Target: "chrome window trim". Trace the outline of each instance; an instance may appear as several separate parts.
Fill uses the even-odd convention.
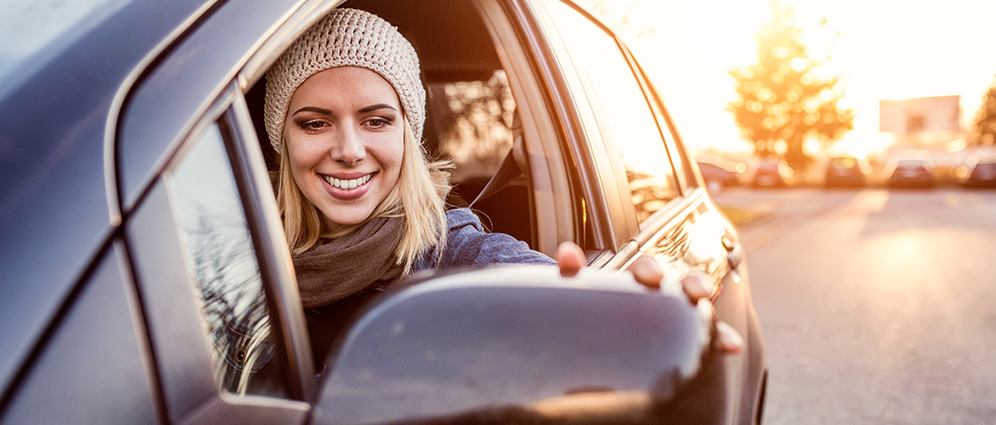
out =
[[[594,211],[596,216],[592,222],[593,236],[597,249],[613,251],[624,245],[628,235],[621,235],[612,221],[612,214],[607,213],[612,209],[610,200],[606,198],[602,177],[596,166],[597,159],[591,150],[589,135],[601,139],[601,133],[593,136],[586,131],[586,115],[594,116],[594,112],[588,103],[587,92],[582,93],[582,98],[576,97],[571,80],[576,79],[581,88],[585,84],[577,72],[567,72],[558,60],[558,50],[563,50],[573,65],[573,56],[569,47],[563,40],[555,22],[548,0],[531,0],[523,6],[529,11],[519,13],[529,14],[536,45],[542,44],[542,50],[545,56],[537,59],[550,91],[550,101],[554,104],[552,109],[563,126],[562,133],[565,153],[577,169],[573,172],[581,191],[580,196],[587,201],[587,206]],[[588,115],[582,112],[587,109]]]
[[[143,355],[141,361],[145,368],[148,375],[148,381],[150,385],[149,392],[154,398],[154,409],[161,422],[168,422],[168,411],[165,394],[156,362],[156,356],[152,344],[146,312],[143,308],[142,296],[139,291],[129,252],[124,238],[118,237],[113,240],[110,247],[118,259],[122,280],[125,284],[124,292],[129,305],[140,351]]]
[[[105,123],[104,140],[104,174],[108,205],[109,221],[112,227],[119,227],[123,219],[122,203],[120,197],[117,177],[116,144],[121,112],[132,90],[150,65],[156,61],[168,51],[171,46],[210,10],[224,0],[217,0],[213,2],[207,2],[167,36],[144,57],[135,68],[131,70],[117,90],[112,100]]]
[[[274,44],[281,45],[286,49],[293,41],[293,37],[307,29],[308,23],[321,17],[315,10],[301,9],[306,5],[318,6],[324,4],[326,11],[345,0],[300,0],[288,8],[289,12],[274,20],[269,30],[263,33],[246,51],[239,59],[235,60],[212,90],[205,97],[205,101],[191,112],[190,117],[163,151],[165,153],[152,165],[151,170],[163,170],[170,161],[170,157],[176,154],[176,150],[194,131],[194,127],[207,113],[208,109],[232,81],[237,81],[243,90],[253,81],[242,74],[250,59],[255,59],[252,63],[257,66],[268,65],[277,59]],[[144,180],[135,184],[138,189],[135,199],[127,200],[120,198],[129,194],[118,193],[118,181],[114,182],[117,216],[122,217],[132,208],[139,204],[144,193],[154,179],[154,172]],[[230,20],[245,12],[238,8],[257,0],[220,0],[216,9],[212,11],[209,21],[213,18]],[[121,105],[115,110],[114,115],[119,117],[122,111],[127,108],[128,97],[140,87],[144,74],[150,63],[135,72],[138,79],[125,88]],[[114,127],[109,144],[111,154],[107,156],[115,166],[113,172],[109,172],[116,180],[119,176],[115,157],[119,150],[117,132],[124,123],[118,118],[113,123]],[[193,29],[192,36],[180,41],[173,50],[160,52],[157,56],[150,55],[152,62],[168,57],[174,51],[183,49],[186,42],[198,36],[196,32],[208,26],[202,25]],[[255,77],[261,77],[265,68],[257,69]],[[266,49],[267,54],[257,54],[262,49]],[[285,29],[289,25],[295,32]],[[292,38],[279,38],[283,35],[287,35]],[[289,22],[294,16],[299,18]]]
[[[308,400],[316,391],[312,354],[306,323],[292,265],[291,256],[263,156],[247,104],[241,93],[237,93],[225,113],[231,134],[230,159],[255,250],[269,310],[271,324],[279,323],[274,337],[280,339],[279,346],[284,349],[284,359],[289,375],[288,390],[290,396],[302,400]],[[229,90],[239,92],[240,88],[233,84]]]

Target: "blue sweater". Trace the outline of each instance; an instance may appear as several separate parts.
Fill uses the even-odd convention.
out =
[[[432,268],[445,268],[467,266],[484,266],[494,264],[556,264],[553,259],[537,251],[531,250],[526,243],[506,234],[485,232],[479,219],[469,208],[460,208],[447,211],[446,215],[448,227],[447,241],[438,266],[435,262],[438,250],[434,249],[426,253],[414,263],[412,271],[416,272]]]
[[[417,260],[413,266],[413,272],[436,268],[484,266],[492,264],[555,264],[554,260],[539,252],[529,249],[528,245],[507,234],[493,233],[486,233],[478,217],[467,208],[449,210],[446,214],[448,226],[447,242],[438,265],[435,264],[437,250],[433,249]],[[339,334],[359,309],[363,308],[371,298],[383,290],[379,288],[368,288],[327,306],[305,310],[316,370],[322,370],[325,357]]]

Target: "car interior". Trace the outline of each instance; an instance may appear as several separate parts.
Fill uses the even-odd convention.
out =
[[[388,0],[349,0],[341,6],[365,10],[380,16],[395,26],[415,47],[420,59],[423,83],[427,91],[427,115],[422,142],[431,160],[450,160],[454,167],[450,179],[453,188],[447,200],[447,208],[472,206],[487,230],[511,235],[535,248],[536,225],[532,211],[532,189],[522,143],[515,143],[516,105],[505,73],[485,24],[472,3],[461,0],[441,0],[429,2],[399,2]],[[246,97],[269,171],[276,171],[279,162],[267,139],[263,118],[265,83],[265,77],[249,89]],[[500,174],[484,195],[477,199],[496,173]]]

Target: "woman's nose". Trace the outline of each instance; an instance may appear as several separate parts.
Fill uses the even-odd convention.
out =
[[[348,166],[352,166],[364,159],[366,155],[365,147],[363,143],[362,139],[356,129],[344,126],[339,133],[336,143],[331,152],[332,159]]]

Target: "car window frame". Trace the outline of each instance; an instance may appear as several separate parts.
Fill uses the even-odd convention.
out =
[[[251,409],[273,407],[296,412],[305,412],[308,408],[300,403],[309,401],[317,391],[309,340],[287,245],[278,242],[285,239],[266,168],[244,96],[249,87],[263,76],[266,70],[292,42],[314,22],[342,3],[342,0],[309,0],[296,5],[274,21],[274,30],[249,48],[223,80],[216,84],[217,89],[196,109],[156,163],[153,176],[145,180],[136,199],[120,202],[117,213],[120,222],[125,222],[132,211],[141,205],[164,171],[172,168],[183,150],[208,126],[228,122],[226,146],[258,260],[275,332],[274,340],[289,370],[287,374],[289,398],[279,398],[252,396],[228,397],[221,391],[220,402],[230,406],[241,406]],[[121,167],[117,165],[118,151],[123,143],[140,143],[123,139],[119,129],[127,122],[153,118],[128,116],[131,94],[139,89],[145,79],[165,63],[188,60],[175,54],[187,43],[196,43],[201,29],[211,26],[221,26],[238,14],[219,15],[205,11],[205,15],[152,53],[123,85],[116,97],[106,145],[108,162],[108,192],[117,199],[125,194],[120,193]]]
[[[565,135],[565,154],[572,158],[583,195],[590,212],[594,235],[599,250],[588,264],[596,264],[607,255],[618,252],[626,245],[630,234],[637,224],[635,210],[628,202],[628,196],[624,198],[619,195],[624,188],[628,194],[628,186],[624,179],[622,186],[614,174],[598,173],[599,168],[612,167],[603,147],[603,119],[595,113],[588,96],[591,90],[585,76],[578,72],[577,58],[569,44],[564,39],[556,23],[556,19],[547,0],[528,1],[529,9],[537,21],[535,30],[546,46],[546,66],[550,67],[550,84],[557,89],[553,97],[561,103],[557,109],[563,123],[570,123],[568,130],[573,130]],[[595,22],[606,29],[605,25]],[[576,6],[568,2],[569,7]],[[598,130],[592,131],[594,125]]]
[[[606,209],[606,213],[614,217],[611,220],[617,230],[616,253],[633,252],[635,248],[630,243],[642,233],[656,231],[658,226],[650,223],[666,222],[681,210],[681,198],[687,194],[685,180],[677,171],[673,158],[676,148],[673,142],[674,133],[667,120],[666,112],[659,101],[659,97],[648,81],[645,74],[622,39],[590,10],[585,6],[570,1],[552,0],[543,0],[551,2],[560,2],[585,18],[603,31],[614,41],[619,52],[630,68],[631,76],[637,83],[644,98],[645,106],[654,118],[658,133],[669,162],[667,170],[675,176],[677,197],[668,201],[665,206],[640,223],[637,218],[636,210],[628,196],[624,196],[617,207]],[[616,187],[621,192],[628,195],[630,190],[621,161],[616,155],[609,155],[603,159],[600,155],[593,155],[593,161],[609,161],[600,167],[593,167],[596,174],[603,170],[598,178],[602,187]],[[589,102],[587,94],[593,90],[592,83],[584,70],[584,64],[569,43],[566,48],[574,67],[579,70],[579,79],[586,96],[580,101]],[[598,106],[588,103],[600,132],[611,132],[602,111]],[[598,148],[590,144],[609,143],[602,138],[602,134],[593,135],[589,134],[587,139],[588,151],[594,153]],[[551,25],[560,38],[564,37],[555,25]],[[552,20],[552,11],[546,10]],[[610,176],[606,174],[607,170],[613,170]],[[580,97],[580,93],[575,93],[574,97]]]
[[[153,347],[153,354],[163,387],[169,417],[178,420],[195,417],[208,423],[230,416],[252,416],[252,412],[267,411],[269,416],[293,420],[303,419],[310,409],[308,401],[314,394],[316,385],[302,310],[298,298],[287,297],[286,293],[297,294],[296,280],[290,278],[289,252],[286,245],[260,242],[267,232],[280,231],[257,203],[244,201],[251,195],[252,178],[246,178],[246,170],[258,170],[262,159],[233,146],[245,144],[235,120],[241,119],[244,104],[238,82],[231,82],[226,89],[199,118],[153,182],[153,187],[136,206],[134,217],[126,215],[124,225],[128,230],[128,254],[133,265],[133,280],[142,299],[143,308],[149,316],[147,332]],[[225,151],[248,227],[270,318],[275,353],[284,370],[280,371],[287,393],[282,396],[237,395],[222,388],[213,376],[214,366],[210,360],[210,338],[203,323],[203,308],[198,305],[198,284],[188,268],[189,248],[183,242],[181,223],[175,209],[175,196],[170,180],[174,169],[185,160],[187,151],[200,141],[202,134],[216,126],[222,135]],[[162,291],[157,282],[140,271],[149,266],[149,255],[142,256],[143,237],[151,228],[147,224],[154,224],[160,237],[177,238],[166,247],[176,251],[169,254],[183,270],[171,271],[171,279],[182,279],[189,289]],[[196,366],[199,374],[195,379],[213,388],[208,397],[188,411],[182,409],[190,403],[171,399],[169,395],[182,396],[183,382],[170,382],[185,378],[170,375],[178,365]],[[177,330],[186,336],[181,347],[165,343]],[[190,314],[196,314],[198,321],[189,321]],[[280,261],[281,248],[288,261]],[[276,213],[275,201],[271,201],[272,213]],[[150,213],[160,216],[148,222]],[[294,341],[303,341],[303,348],[295,345]],[[257,197],[265,205],[266,197]],[[172,303],[183,303],[180,309]],[[169,322],[168,326],[153,326]]]

